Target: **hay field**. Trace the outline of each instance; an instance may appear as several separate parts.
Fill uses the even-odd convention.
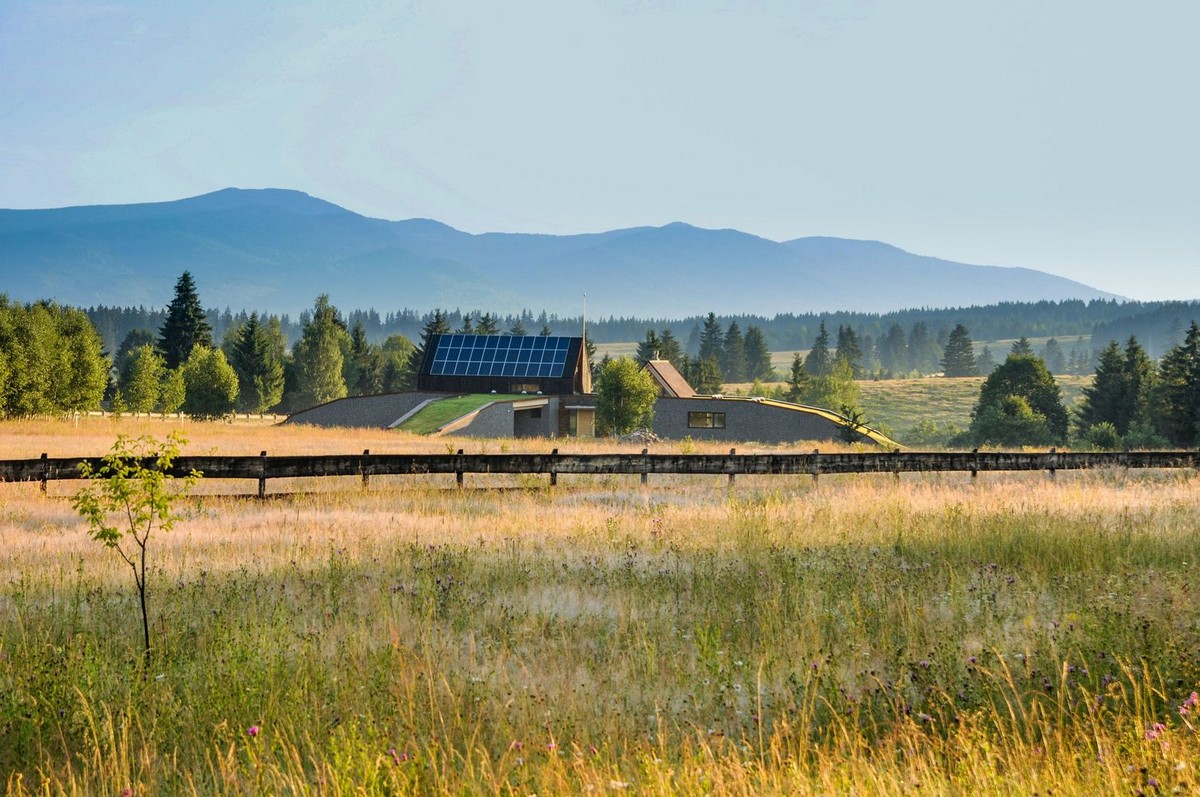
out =
[[[209,496],[184,500],[177,529],[153,541],[150,604],[155,650],[149,678],[141,679],[136,597],[127,567],[88,538],[58,483],[45,498],[31,485],[0,485],[0,778],[7,794],[1014,794],[1195,793],[1200,786],[1196,692],[1200,687],[1200,602],[1195,599],[1200,541],[1200,480],[1192,473],[1095,473],[980,477],[824,477],[817,488],[806,478],[694,478],[564,478],[553,491],[541,480],[399,483],[256,500]],[[436,450],[443,442],[379,433],[214,425],[187,425],[191,451],[256,453]],[[162,422],[0,424],[0,457],[102,453],[116,432],[167,431]],[[524,442],[487,441],[492,446],[526,451]]]

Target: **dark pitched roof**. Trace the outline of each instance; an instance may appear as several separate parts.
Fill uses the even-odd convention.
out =
[[[695,396],[696,392],[669,360],[650,360],[645,367],[659,386],[662,395],[667,397],[686,398]]]

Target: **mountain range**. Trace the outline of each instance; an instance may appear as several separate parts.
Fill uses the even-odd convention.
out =
[[[1025,268],[970,265],[914,254],[880,242],[812,236],[779,243],[732,229],[703,229],[681,223],[572,235],[494,233],[470,234],[426,218],[395,221],[370,218],[295,190],[231,188],[170,202],[31,210],[0,210],[0,292],[19,302],[50,298],[65,304],[162,307],[170,300],[175,280],[185,270],[192,272],[204,306],[296,314],[323,292],[341,309],[462,308],[507,313],[527,309],[578,315],[586,293],[589,315],[677,318],[709,312],[771,314],[848,310],[879,312],[904,308],[984,305],[1007,301],[1120,298],[1072,280]]]

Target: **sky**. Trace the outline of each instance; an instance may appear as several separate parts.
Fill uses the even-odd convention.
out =
[[[450,0],[371,2],[212,0],[189,2],[0,0],[0,208],[37,208],[172,200],[232,186],[298,189],[363,214],[387,219],[434,218],[463,230],[574,233],[681,221],[707,228],[734,228],[778,241],[815,235],[881,240],[913,252],[969,263],[1033,267],[1136,299],[1200,299],[1200,46],[1200,1],[1010,0],[995,2],[952,0]]]

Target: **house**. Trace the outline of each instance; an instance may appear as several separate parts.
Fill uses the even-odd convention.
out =
[[[414,392],[345,398],[297,412],[285,422],[327,426],[408,429],[427,434],[484,437],[595,437],[595,395],[591,393],[591,378],[582,337],[452,334],[430,336]],[[781,445],[801,440],[863,439],[894,447],[891,441],[828,410],[764,398],[700,396],[669,361],[654,359],[644,366],[660,389],[651,430],[661,438],[757,442]]]
[[[389,428],[411,428],[427,433],[491,437],[590,437],[595,435],[595,402],[591,390],[591,371],[586,365],[586,349],[583,337],[490,335],[451,333],[430,336],[418,375],[416,392],[344,398],[292,414],[286,422],[326,426]]]

